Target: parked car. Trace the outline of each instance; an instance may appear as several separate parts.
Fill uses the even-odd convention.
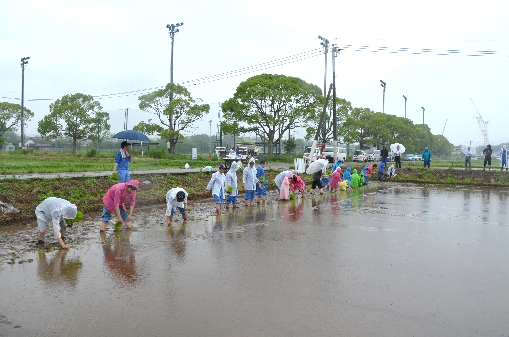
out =
[[[422,155],[420,155],[414,154],[414,161],[422,161]]]
[[[367,157],[364,151],[360,150],[356,150],[353,155],[353,161],[356,162],[365,162],[367,159]]]
[[[407,154],[406,156],[405,154],[404,160],[407,161],[415,161],[416,159],[414,154]]]
[[[366,157],[366,160],[364,161],[371,162],[375,162],[375,155],[371,153],[372,154],[368,154]]]

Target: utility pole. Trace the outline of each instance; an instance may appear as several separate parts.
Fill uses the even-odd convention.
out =
[[[425,108],[423,107],[420,108],[423,110],[423,123],[422,123],[424,126],[424,116]]]
[[[21,58],[22,78],[22,82],[21,103],[21,148],[24,148],[24,126],[25,122],[24,115],[24,72],[26,64],[28,64],[28,59],[30,59],[30,57],[25,57]]]
[[[405,102],[405,119],[406,117],[406,110],[407,98],[404,94],[402,97],[404,98]]]
[[[382,80],[380,80],[381,85],[383,88],[383,110],[382,112],[384,113],[385,96],[386,84],[383,80]]]
[[[339,53],[341,49],[338,49],[336,45],[334,43],[332,46],[332,55],[333,77],[333,153],[334,161],[337,161],[338,157],[338,150],[337,145],[338,141],[337,132],[337,121],[336,100],[336,92],[335,77],[336,79],[335,70],[335,59],[337,54],[335,53]]]
[[[325,63],[324,83],[324,97],[326,97],[326,86],[327,68],[327,57],[329,41],[325,38],[324,38],[319,35],[318,38],[323,41],[320,44],[324,47]]]

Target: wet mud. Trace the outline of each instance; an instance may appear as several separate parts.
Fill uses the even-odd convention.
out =
[[[178,213],[171,228],[166,226],[164,216],[165,205],[137,208],[134,216],[135,230],[114,231],[112,225],[101,235],[98,230],[99,219],[83,221],[68,231],[71,250],[58,250],[49,234],[45,249],[35,249],[35,227],[9,227],[0,230],[1,249],[0,282],[2,289],[0,308],[0,336],[92,335],[97,336],[373,336],[508,336],[509,260],[509,226],[507,204],[509,191],[502,189],[385,184],[374,184],[370,187],[334,194],[308,195],[295,201],[279,202],[272,191],[266,205],[226,210],[215,216],[212,200],[190,204],[189,220],[184,224]]]

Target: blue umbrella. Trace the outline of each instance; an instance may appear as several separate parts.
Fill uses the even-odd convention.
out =
[[[132,130],[126,130],[118,133],[111,137],[114,138],[121,139],[134,140],[141,141],[150,142],[150,139],[144,134],[138,131]]]

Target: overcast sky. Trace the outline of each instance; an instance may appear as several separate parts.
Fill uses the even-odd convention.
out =
[[[112,132],[123,130],[125,109],[129,108],[128,129],[141,121],[155,120],[156,116],[138,110],[138,97],[170,82],[171,41],[166,24],[184,23],[175,37],[174,56],[174,82],[186,85],[192,96],[211,105],[211,112],[187,134],[210,133],[211,119],[213,135],[217,124],[218,103],[232,97],[239,83],[254,75],[266,72],[298,77],[323,89],[325,61],[318,34],[344,49],[336,59],[336,75],[337,95],[350,101],[354,107],[365,107],[381,113],[383,94],[380,79],[386,83],[385,112],[403,117],[405,110],[404,94],[407,98],[407,117],[417,124],[422,123],[424,106],[424,120],[434,134],[443,134],[455,145],[483,145],[483,139],[476,121],[473,100],[484,119],[489,121],[488,130],[489,141],[493,144],[509,141],[507,100],[509,91],[509,0],[419,1],[340,1],[308,2],[268,0],[248,1],[213,1],[49,0],[1,0],[0,5],[0,100],[19,104],[21,95],[21,57],[30,57],[25,73],[25,106],[35,112],[35,118],[27,124],[26,137],[37,135],[37,122],[49,113],[49,103],[67,94],[79,92],[94,95],[111,117]],[[332,82],[332,65],[330,52],[328,58],[327,85]],[[284,63],[277,61],[286,57],[293,62]],[[297,136],[305,134],[297,130]]]

